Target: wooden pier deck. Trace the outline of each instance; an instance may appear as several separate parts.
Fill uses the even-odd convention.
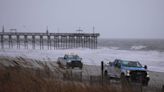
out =
[[[15,47],[19,49],[23,45],[25,49],[28,49],[30,44],[32,47],[32,49],[36,49],[36,45],[39,45],[40,47],[40,49],[44,49],[44,47],[47,47],[49,49],[60,49],[77,48],[87,48],[96,49],[97,47],[97,38],[101,35],[98,33],[49,33],[47,32],[43,33],[39,33],[21,32],[6,32],[2,31],[1,33],[0,31],[0,39],[1,49],[8,48],[13,48]],[[8,46],[8,47],[5,46],[9,45]]]

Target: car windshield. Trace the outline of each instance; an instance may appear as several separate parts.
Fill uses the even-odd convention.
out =
[[[129,67],[142,67],[142,66],[139,62],[135,61],[122,61],[122,66]]]

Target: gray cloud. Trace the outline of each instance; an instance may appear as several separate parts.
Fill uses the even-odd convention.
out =
[[[79,26],[87,32],[92,32],[92,27],[95,26],[95,31],[100,33],[102,38],[164,38],[164,0],[0,0],[0,26],[5,25],[6,29],[13,28],[17,28],[19,32],[26,31],[44,32],[48,24],[50,32],[57,32],[57,28],[61,32],[74,32]]]

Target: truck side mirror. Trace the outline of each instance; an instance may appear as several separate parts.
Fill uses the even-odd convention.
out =
[[[118,68],[121,68],[121,64],[118,64]]]
[[[112,66],[112,62],[109,62],[109,65]]]
[[[147,69],[147,65],[145,65],[144,68]]]
[[[114,65],[116,66],[114,67],[121,68],[121,64],[118,63]]]

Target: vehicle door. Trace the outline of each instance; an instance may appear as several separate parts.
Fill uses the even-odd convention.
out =
[[[115,76],[118,78],[120,78],[121,70],[121,61],[117,60],[116,61],[114,67]]]
[[[111,76],[113,77],[117,77],[116,68],[116,67],[118,60],[115,60],[112,64],[110,71],[111,69]]]
[[[107,68],[108,73],[111,77],[115,77],[114,64],[114,62],[109,62],[109,63],[106,68]]]

